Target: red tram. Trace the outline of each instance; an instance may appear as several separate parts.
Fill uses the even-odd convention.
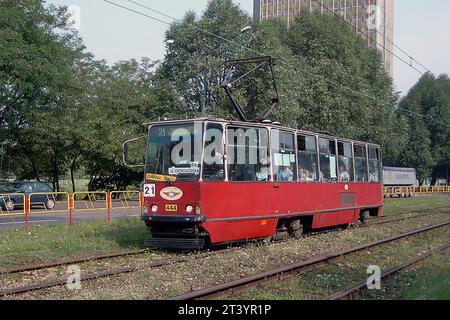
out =
[[[382,215],[383,197],[381,151],[378,145],[334,137],[330,135],[286,128],[269,121],[257,123],[207,118],[190,120],[164,121],[145,124],[148,128],[148,134],[144,189],[145,205],[142,218],[151,231],[151,236],[145,243],[152,248],[198,249],[206,246],[266,238],[299,237],[304,231],[337,226],[346,226],[371,216]]]

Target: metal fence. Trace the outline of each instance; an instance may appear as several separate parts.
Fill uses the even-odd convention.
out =
[[[8,216],[21,215],[25,215],[26,202],[24,194],[0,194],[0,216]]]
[[[24,224],[29,225],[31,216],[56,215],[57,213],[60,218],[68,219],[71,226],[74,222],[74,218],[82,219],[83,214],[90,213],[111,220],[113,216],[112,214],[114,210],[126,210],[141,213],[144,202],[143,194],[139,191],[133,190],[129,191],[97,192],[77,192],[73,193],[61,192],[37,193],[25,194],[0,194],[0,217],[4,217],[25,216]]]
[[[444,194],[450,194],[450,186],[411,186],[409,187],[397,186],[384,187],[384,194],[385,198],[400,197],[413,197],[417,195],[423,195]]]
[[[114,191],[109,194],[110,196],[111,209],[122,209],[141,208],[142,206],[142,201],[143,201],[141,192],[137,191]]]
[[[65,213],[69,211],[68,201],[69,197],[69,193],[65,192],[54,192],[50,193],[32,193],[26,196],[28,198],[26,211],[30,214],[42,214],[61,213]]]

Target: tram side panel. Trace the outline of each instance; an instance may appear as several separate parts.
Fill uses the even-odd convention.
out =
[[[277,223],[277,219],[250,219],[250,218],[270,216],[274,214],[273,207],[273,184],[269,183],[211,183],[201,183],[201,205],[202,211],[208,221],[202,225],[210,233],[211,243],[216,243],[257,238],[271,237],[275,232]]]
[[[381,215],[383,202],[382,188],[381,184],[343,184],[339,183],[331,184],[274,183],[201,183],[201,209],[207,220],[202,226],[210,233],[212,243],[216,243],[274,236],[279,219],[300,214],[313,217],[312,228],[323,228],[357,222],[360,217],[361,211],[372,208],[372,212]]]

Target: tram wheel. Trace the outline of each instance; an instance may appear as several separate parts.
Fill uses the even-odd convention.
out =
[[[365,211],[365,212],[361,214],[360,218],[360,222],[363,224],[367,224],[367,222],[370,218],[370,213],[367,211]]]
[[[297,239],[301,238],[303,235],[304,228],[303,225],[300,220],[295,220],[290,223],[289,230],[290,235],[294,238]]]
[[[287,239],[289,237],[289,233],[285,231],[281,231],[283,232],[278,232],[274,235],[272,239],[274,240],[272,241],[281,241]]]

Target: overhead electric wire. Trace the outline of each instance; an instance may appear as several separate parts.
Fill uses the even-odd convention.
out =
[[[396,48],[408,57],[410,60],[415,62],[425,70],[430,73],[433,74],[433,72],[428,68],[421,63],[411,55],[396,44],[384,34],[380,32],[376,27],[375,31],[382,36],[383,36],[383,38],[389,42]],[[333,10],[330,11],[329,7],[325,6],[324,5],[319,3],[317,0],[312,0],[314,1],[323,7],[326,8],[327,11],[331,12],[340,19],[347,23],[348,24],[358,32],[359,32],[366,36],[369,40],[373,40],[370,36],[358,29],[352,24],[344,18],[332,11]],[[393,54],[392,52],[383,46],[378,43],[379,42],[373,41],[375,42],[389,52]],[[407,62],[402,59],[401,60],[407,64],[409,65],[407,66],[413,67],[412,64]],[[337,2],[341,5],[340,1]],[[419,72],[422,74],[424,73]]]
[[[138,11],[130,8],[116,3],[109,0],[102,0],[112,5],[126,10],[137,14],[151,19],[165,24],[171,26],[169,25],[173,25],[171,23],[160,19],[153,16],[148,15]]]
[[[363,92],[357,91],[349,87],[344,86],[337,82],[316,74],[309,72],[305,69],[299,70],[297,66],[293,65],[275,57],[278,62],[302,75],[306,74],[310,76],[321,80],[333,85],[357,94],[371,99],[377,102],[380,102],[379,98]],[[271,56],[268,54],[255,50],[235,41],[226,38],[192,24],[190,26],[197,30],[223,41],[244,49],[255,54],[262,56]],[[128,7],[120,5],[109,0],[101,0],[115,6],[134,13],[168,25],[172,25],[171,23],[155,17],[146,14]],[[131,3],[173,20],[176,22],[180,21],[179,19],[132,0],[125,0]],[[425,115],[398,107],[395,108],[409,113],[413,115],[417,115],[425,119],[428,119]],[[449,127],[450,125],[441,122],[433,121],[434,123]],[[389,101],[382,101],[382,102],[387,103]]]
[[[360,33],[369,39],[401,61],[422,75],[425,73],[421,71],[408,62],[398,55],[384,46],[384,45],[379,43],[376,39],[374,39],[368,34],[363,31],[356,26],[351,23],[324,4],[321,1],[317,0],[311,0],[313,1],[326,10],[331,13],[339,19],[343,21],[347,24],[351,26],[355,31]],[[399,49],[404,53],[411,59],[417,62],[412,56],[404,51],[405,50]],[[432,73],[429,69],[423,66],[422,64],[418,63],[423,68],[431,73]],[[387,37],[375,28],[376,31],[380,34],[387,39]],[[398,46],[394,44],[392,40],[390,40],[391,43],[397,47],[399,47]]]

